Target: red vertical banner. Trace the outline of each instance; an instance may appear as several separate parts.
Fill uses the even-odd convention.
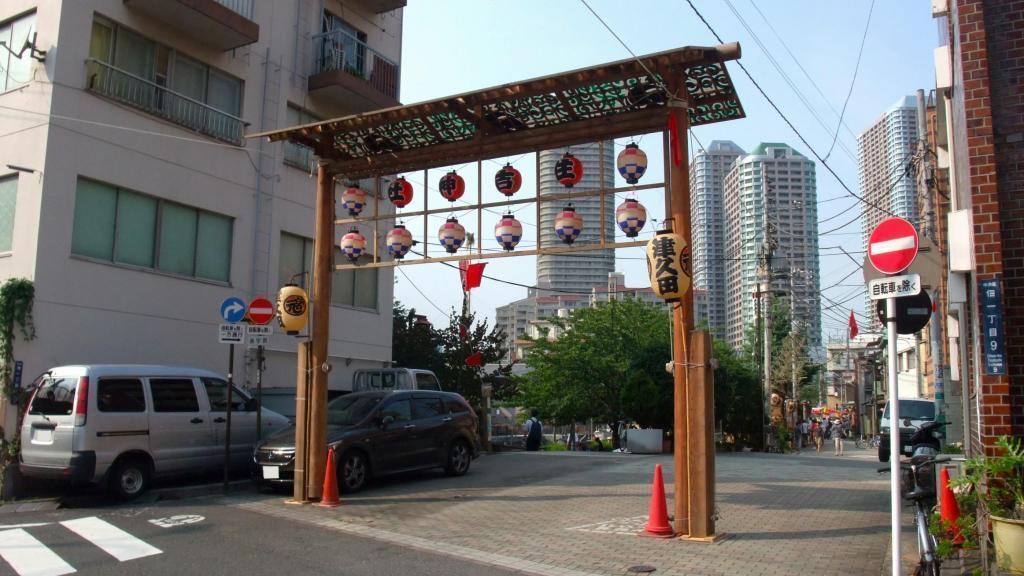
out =
[[[465,275],[464,282],[465,289],[468,290],[479,287],[481,285],[483,272],[486,265],[486,263],[476,263],[474,264],[469,264]]]
[[[669,114],[668,119],[668,126],[667,126],[669,133],[672,158],[675,165],[680,166],[683,160],[679,137],[680,137],[678,125],[673,115]]]

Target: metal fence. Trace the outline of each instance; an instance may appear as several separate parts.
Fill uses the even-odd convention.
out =
[[[341,70],[363,80],[380,92],[394,99],[398,99],[399,73],[399,65],[378,52],[349,32],[339,29],[313,36],[314,63],[313,74],[330,71]]]
[[[86,89],[111,99],[144,111],[213,138],[237,145],[242,145],[244,120],[161,86],[156,83],[134,75],[96,59],[88,58],[86,62],[87,73]]]
[[[254,0],[214,0],[218,3],[245,17],[250,20],[254,20],[253,16],[254,4]]]

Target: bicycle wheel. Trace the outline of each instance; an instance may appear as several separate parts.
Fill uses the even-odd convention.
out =
[[[940,576],[940,562],[937,560],[929,563],[923,561],[915,568],[914,576]]]

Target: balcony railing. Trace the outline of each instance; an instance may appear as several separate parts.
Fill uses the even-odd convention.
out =
[[[379,92],[397,101],[399,81],[399,65],[378,52],[349,32],[339,29],[330,31],[313,36],[314,62],[313,74],[334,71],[343,71],[368,83]]]
[[[218,3],[226,7],[249,20],[254,20],[253,15],[254,0],[214,0]]]
[[[111,99],[141,110],[210,137],[236,145],[242,145],[244,121],[239,118],[152,82],[93,58],[88,58],[86,62],[87,74],[86,89]]]

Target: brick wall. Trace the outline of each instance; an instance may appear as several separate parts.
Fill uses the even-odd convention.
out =
[[[1020,136],[1024,126],[1024,92],[1020,84],[1024,77],[1024,44],[1019,31],[1024,24],[1024,1],[988,0],[956,0],[957,33],[954,47],[958,50],[962,67],[954,82],[962,92],[969,169],[968,188],[974,221],[976,280],[1002,278],[1003,285],[1008,376],[982,376],[978,388],[981,441],[987,447],[991,447],[996,437],[1006,434],[1021,435],[1024,422],[1024,245],[1019,244],[1024,240],[1024,196],[1021,192],[1024,188],[1024,151]]]

